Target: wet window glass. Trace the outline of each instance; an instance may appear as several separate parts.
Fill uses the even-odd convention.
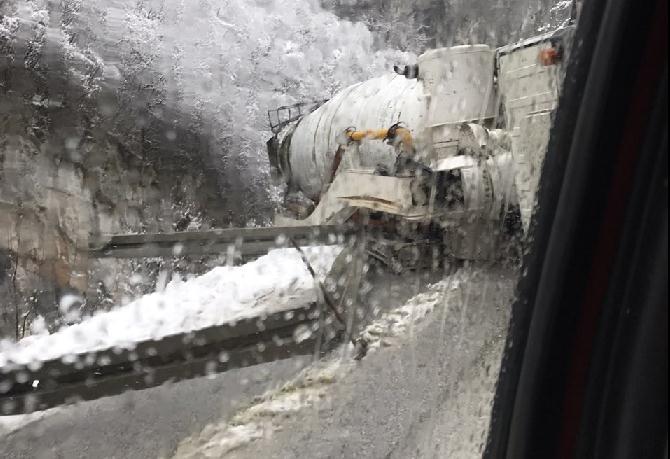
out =
[[[230,0],[10,0],[0,3],[0,451],[1,457],[300,457],[385,458],[480,457],[486,445],[491,409],[523,254],[527,247],[544,158],[580,4],[572,1]]]

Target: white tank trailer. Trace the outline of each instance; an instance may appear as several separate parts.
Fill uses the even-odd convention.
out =
[[[416,65],[394,68],[394,72],[346,88],[326,102],[279,108],[268,113],[274,135],[267,144],[274,178],[285,187],[284,209],[276,216],[276,226],[336,224],[363,218],[366,225],[381,229],[376,244],[387,249],[379,252],[399,263],[399,249],[411,246],[417,260],[417,244],[429,241],[434,250],[436,237],[450,256],[463,259],[487,259],[495,256],[505,233],[527,231],[550,131],[551,119],[558,99],[572,26],[496,50],[484,45],[468,45],[430,50],[418,57]]]

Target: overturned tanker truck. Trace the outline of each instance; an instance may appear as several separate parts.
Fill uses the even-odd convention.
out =
[[[275,216],[275,227],[176,233],[108,236],[90,246],[91,257],[143,257],[172,256],[178,243],[180,254],[233,253],[244,258],[256,257],[277,246],[278,239],[297,248],[311,244],[345,243],[354,251],[394,271],[424,268],[446,258],[474,260],[495,258],[508,239],[528,231],[554,110],[557,104],[573,27],[569,27],[496,50],[480,44],[430,50],[421,55],[415,65],[394,68],[395,72],[346,88],[327,101],[282,107],[268,113],[273,135],[267,146],[274,179],[285,189],[284,208]],[[261,363],[326,350],[346,339],[358,344],[347,317],[351,305],[327,290],[315,277],[319,300],[281,312],[140,342],[128,348],[99,349],[45,361],[25,363],[6,361],[0,372],[0,412],[5,415],[36,411],[79,400],[89,400],[126,391]],[[294,339],[298,327],[315,331],[304,339]],[[355,263],[347,265],[348,277],[360,277]]]
[[[284,211],[275,218],[278,226],[319,225],[363,221],[374,235],[369,241],[369,254],[396,270],[412,266],[431,253],[462,259],[489,259],[496,256],[505,236],[528,229],[553,113],[558,98],[569,28],[554,33],[495,50],[485,45],[469,45],[431,50],[419,56],[417,65],[395,68],[397,74],[386,75],[344,89],[327,102],[306,108],[311,112],[303,115],[304,106],[283,107],[268,113],[274,135],[267,144],[274,178],[285,187]]]

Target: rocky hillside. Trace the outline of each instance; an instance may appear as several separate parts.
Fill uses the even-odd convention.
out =
[[[36,316],[43,316],[50,325],[67,311],[61,301],[64,295],[74,294],[79,302],[86,298],[89,309],[110,298],[120,298],[126,287],[118,277],[128,277],[131,266],[128,262],[93,263],[85,257],[89,239],[101,233],[149,231],[172,231],[194,225],[223,225],[228,219],[220,194],[219,177],[208,164],[208,155],[199,154],[210,146],[207,131],[198,119],[163,107],[160,88],[143,85],[138,76],[129,72],[122,76],[84,45],[92,32],[79,24],[72,9],[27,9],[25,1],[13,5],[3,4],[0,19],[0,338],[21,336]]]
[[[366,22],[375,33],[377,46],[391,47],[419,53],[427,48],[465,44],[483,43],[498,47],[557,27],[569,19],[571,0],[398,0],[320,0],[323,6],[344,18]]]

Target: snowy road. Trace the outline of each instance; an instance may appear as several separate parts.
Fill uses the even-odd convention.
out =
[[[327,385],[324,397],[317,397],[302,410],[278,412],[249,409],[250,415],[239,415],[235,417],[261,429],[262,435],[227,452],[225,457],[237,459],[268,458],[421,458],[478,457],[484,440],[515,280],[515,274],[506,269],[490,268],[475,271],[460,282],[449,282],[440,294],[440,299],[426,318],[371,353],[351,369],[321,379],[321,386]],[[222,423],[182,443],[175,458],[222,457],[223,433],[229,427]],[[418,298],[432,300],[431,287]]]
[[[311,359],[307,357],[281,361],[222,374],[212,379],[201,378],[138,392],[129,392],[119,396],[106,398],[73,406],[55,409],[38,419],[9,434],[3,432],[3,425],[8,424],[0,418],[0,457],[9,459],[33,458],[153,458],[169,456],[183,438],[202,429],[209,423],[221,419],[227,419],[239,406],[250,402],[254,397],[275,386],[293,375]]]
[[[378,340],[368,356],[360,362],[334,357],[324,363],[332,374],[315,378],[321,386],[313,393],[307,384],[294,394],[276,390],[285,383],[293,384],[309,358],[293,359],[222,374],[213,379],[203,378],[59,409],[3,437],[0,456],[11,458],[34,457],[115,457],[122,458],[189,457],[229,457],[243,459],[261,457],[289,458],[364,457],[442,457],[461,448],[476,449],[484,428],[506,321],[515,275],[499,268],[477,271],[476,275],[460,276],[458,282],[431,283],[436,279],[391,277],[375,281],[386,309],[369,330]],[[230,442],[231,425],[243,437]],[[416,311],[416,324],[407,321],[408,311]],[[437,437],[449,440],[436,444]],[[273,398],[275,393],[288,397]],[[382,327],[390,331],[384,337]]]

